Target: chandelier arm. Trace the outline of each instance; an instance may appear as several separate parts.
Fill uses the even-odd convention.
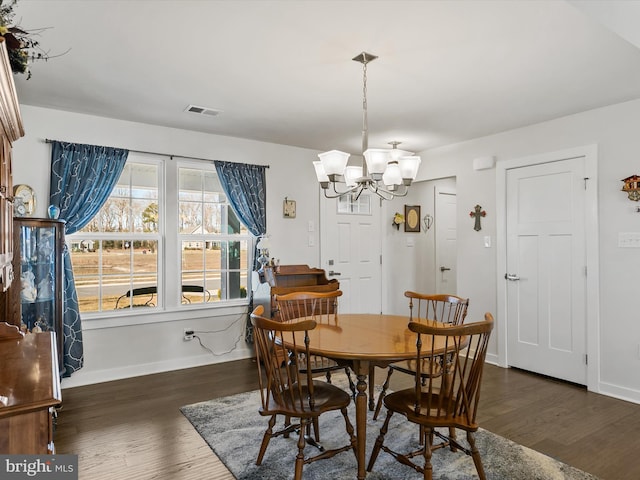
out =
[[[382,187],[377,183],[375,184],[369,184],[368,186],[369,190],[376,194],[381,198],[385,200],[390,200],[397,197],[403,197],[407,196],[409,189],[405,185],[402,192],[386,190],[388,189]]]
[[[335,195],[331,194],[328,194],[328,188],[323,189],[324,194],[325,198],[331,199],[333,198],[337,198],[350,193],[356,190],[361,186],[357,185],[346,190],[341,192],[336,189],[336,184],[335,182],[331,182]]]

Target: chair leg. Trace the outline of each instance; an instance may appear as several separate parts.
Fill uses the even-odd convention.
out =
[[[424,480],[432,480],[433,469],[431,461],[432,454],[433,440],[433,429],[425,427],[423,431],[422,441],[425,446],[423,450],[424,462],[424,468],[423,472]]]
[[[382,405],[383,399],[389,386],[390,378],[393,372],[393,368],[388,368],[388,374],[385,381],[382,386],[382,389],[378,397],[377,403],[373,417],[373,420],[376,420],[379,414]]]
[[[355,401],[355,399],[357,395],[357,391],[355,383],[354,383],[350,374],[350,369],[349,367],[345,367],[345,372],[348,379],[349,387],[352,393],[352,397]]]
[[[287,417],[286,415],[284,423],[285,428],[288,428],[291,424],[291,419],[288,415]],[[283,438],[289,438],[289,434],[287,431],[285,434],[284,432]]]
[[[449,438],[455,441],[456,439],[456,431],[455,427],[449,427]],[[456,452],[457,451],[457,447],[456,447],[454,442],[450,442],[450,448],[452,452]]]
[[[342,408],[341,412],[345,420],[345,427],[350,439],[350,443],[355,456],[357,457],[357,438],[355,435],[355,431],[353,426],[348,416],[348,412],[347,408]]]
[[[375,367],[372,363],[369,367],[368,384],[369,382],[369,411],[374,411],[375,407],[374,393],[375,387]]]
[[[478,474],[479,480],[486,480],[486,478],[480,454],[476,446],[475,442],[475,438],[473,432],[467,432],[467,440],[471,448],[472,456]]]
[[[304,449],[306,444],[305,433],[304,433],[307,429],[308,423],[308,419],[300,418],[300,430],[298,442],[297,444],[298,448],[298,453],[296,457],[295,466],[294,480],[302,480],[302,475],[304,463]]]
[[[380,430],[380,433],[375,442],[367,467],[367,471],[371,472],[374,464],[380,451],[384,441],[384,438],[388,430],[388,426],[393,413],[391,410],[389,410],[386,417],[384,422]]]
[[[314,417],[312,422],[314,433],[314,437],[316,442],[320,442],[320,438],[319,425],[318,417]],[[310,425],[312,424],[308,424],[307,429],[310,430]],[[310,435],[310,431],[306,432]]]
[[[256,465],[261,465],[262,461],[273,432],[273,428],[276,422],[276,415],[272,415],[268,423],[268,427],[264,434],[262,442],[260,448],[257,460],[256,461]]]

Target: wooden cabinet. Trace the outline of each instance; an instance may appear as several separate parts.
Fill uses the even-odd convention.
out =
[[[22,331],[28,332],[54,331],[58,341],[57,349],[61,360],[62,358],[63,329],[62,324],[63,290],[63,263],[62,254],[64,243],[64,221],[58,220],[29,218],[23,217],[14,219],[14,246],[13,269],[18,280],[10,291],[8,298],[10,299],[5,320],[9,323],[19,326]]]
[[[56,335],[52,331],[47,333],[27,334],[22,339],[0,339],[0,416],[0,454],[55,454],[53,439],[53,424],[54,408],[62,402],[57,356]]]
[[[0,295],[7,291],[12,284],[14,277],[12,268],[13,250],[13,192],[11,160],[12,143],[24,135],[20,111],[11,69],[4,38],[0,37]],[[0,314],[4,312],[0,306]]]
[[[325,270],[317,268],[312,268],[307,265],[282,265],[276,268],[270,267],[265,267],[264,272],[264,280],[270,287],[269,291],[264,293],[263,289],[259,289],[260,295],[254,298],[254,305],[262,304],[265,308],[265,315],[273,318],[277,318],[277,313],[275,303],[275,295],[290,293],[298,291],[324,292],[338,290],[339,282],[335,279],[327,280]],[[268,295],[268,299],[263,298],[265,294]]]

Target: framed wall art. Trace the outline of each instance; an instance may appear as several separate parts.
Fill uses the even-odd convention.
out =
[[[283,203],[283,214],[284,218],[295,218],[296,216],[296,204],[295,200],[289,200],[286,196]]]
[[[419,205],[405,205],[405,211],[404,216],[405,220],[404,225],[404,232],[420,232],[421,228],[421,221],[420,223],[421,216],[420,212],[421,208]]]

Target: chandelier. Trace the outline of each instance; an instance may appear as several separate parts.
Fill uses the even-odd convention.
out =
[[[313,162],[318,180],[326,198],[335,198],[351,194],[356,200],[366,189],[386,200],[406,196],[412,181],[416,178],[421,159],[410,152],[398,149],[399,141],[388,142],[393,147],[385,149],[368,149],[367,84],[367,64],[379,57],[369,53],[363,52],[352,59],[363,64],[363,110],[362,151],[365,161],[360,165],[347,165],[350,154],[337,150],[333,150],[317,155],[321,159]]]

